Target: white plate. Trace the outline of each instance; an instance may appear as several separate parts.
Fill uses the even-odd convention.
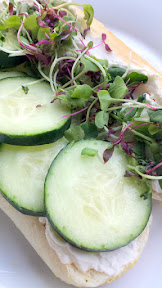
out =
[[[142,55],[160,71],[162,72],[162,39],[161,35],[162,21],[161,13],[162,9],[162,4],[161,0],[156,0],[152,1],[148,0],[125,1],[117,0],[110,1],[106,0],[86,1],[81,0],[84,3],[92,3],[95,8],[95,16],[105,24],[110,30],[115,31],[118,36],[126,42],[128,46],[135,49],[138,53]],[[27,241],[3,212],[0,210],[0,288],[54,288],[70,288],[71,286],[65,284],[55,277],[36,253]],[[161,267],[162,257],[162,204],[155,201],[153,203],[153,220],[149,240],[140,260],[130,271],[110,285],[104,285],[103,288],[144,288],[161,287],[162,279]]]

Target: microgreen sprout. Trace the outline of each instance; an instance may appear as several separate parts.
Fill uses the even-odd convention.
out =
[[[60,117],[63,118],[74,116],[83,112],[84,110],[85,112],[88,108],[88,106],[84,108],[79,111],[77,111],[73,113],[66,115]]]
[[[154,180],[161,180],[162,178],[162,176],[158,176],[156,175],[154,176],[146,174],[140,171],[143,171],[143,166],[139,166],[139,165],[135,167],[128,165],[128,168],[135,171],[135,172],[143,178],[145,179]]]

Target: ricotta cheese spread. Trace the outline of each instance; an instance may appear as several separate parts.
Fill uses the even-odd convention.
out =
[[[62,264],[74,264],[77,268],[85,274],[88,270],[93,269],[99,272],[101,272],[115,276],[122,272],[123,267],[129,263],[134,263],[138,259],[139,255],[139,246],[142,250],[143,243],[142,234],[137,238],[124,247],[118,249],[113,251],[107,252],[89,252],[80,250],[74,247],[67,242],[55,231],[46,218],[39,217],[39,221],[46,225],[46,237],[48,242],[52,249],[54,249]],[[139,245],[139,240],[141,236],[141,244]]]

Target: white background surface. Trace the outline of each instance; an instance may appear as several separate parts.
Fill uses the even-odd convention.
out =
[[[162,72],[162,18],[161,14],[162,8],[162,4],[161,0],[138,0],[134,1],[120,0],[115,0],[111,1],[105,0],[90,0],[88,1],[79,1],[85,3],[92,3],[95,9],[95,17],[102,21],[107,27],[113,31],[131,47],[134,49]],[[67,288],[73,287],[63,283],[54,276],[22,235],[15,227],[11,221],[0,210],[0,288]],[[105,288],[150,288],[154,287],[158,288],[162,288],[162,210],[162,204],[155,201],[153,203],[153,222],[151,227],[150,238],[139,262],[126,274],[112,284],[101,286]]]

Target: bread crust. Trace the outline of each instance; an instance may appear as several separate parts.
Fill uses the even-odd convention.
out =
[[[74,285],[78,287],[96,287],[103,284],[109,283],[120,277],[123,273],[128,271],[138,260],[144,248],[148,238],[149,230],[148,225],[143,232],[138,238],[138,243],[139,247],[138,252],[138,257],[134,259],[134,263],[129,263],[123,267],[119,275],[115,278],[111,275],[110,275],[93,270],[89,270],[87,273],[83,273],[76,268],[74,264],[68,265],[62,264],[56,253],[49,245],[46,238],[45,233],[45,226],[38,221],[40,220],[36,217],[28,216],[23,215],[15,209],[0,195],[0,208],[9,216],[16,226],[23,234],[28,241],[35,250],[56,276],[67,283]],[[102,23],[94,19],[91,29],[92,33],[96,36],[100,37],[102,32],[107,35],[107,41],[111,48],[115,53],[115,55],[127,63],[129,57],[130,49],[110,31],[107,30]],[[132,51],[132,62],[139,67],[144,70],[148,68],[154,73],[159,74],[159,86],[162,90],[162,74],[160,73],[146,61],[138,55]],[[83,17],[83,14],[81,10],[77,9],[77,14],[79,17]]]

